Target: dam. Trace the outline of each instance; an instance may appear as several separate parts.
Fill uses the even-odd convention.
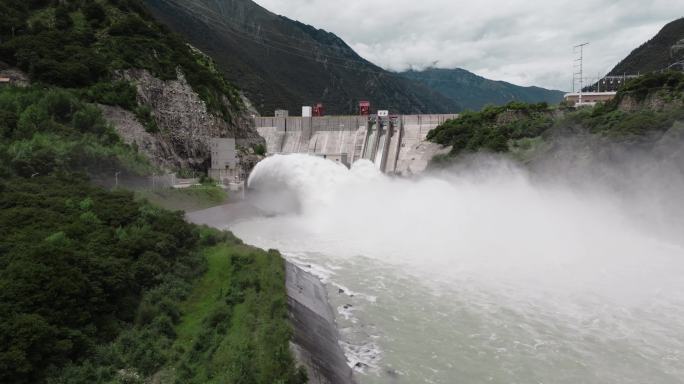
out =
[[[458,114],[402,115],[380,115],[374,116],[363,115],[353,116],[254,117],[255,125],[258,132],[266,141],[266,150],[268,155],[301,153],[322,157],[343,164],[348,167],[357,160],[364,159],[372,161],[378,169],[387,174],[406,175],[416,174],[425,170],[432,157],[438,154],[448,152],[450,148],[444,148],[437,144],[426,141],[428,132],[448,120],[458,118]]]

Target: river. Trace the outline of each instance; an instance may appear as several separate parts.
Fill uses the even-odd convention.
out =
[[[603,189],[578,188],[536,179],[525,170],[503,160],[484,160],[479,166],[411,179],[392,178],[378,172],[369,161],[356,163],[351,170],[325,160],[301,155],[274,156],[257,165],[250,179],[250,186],[259,192],[254,202],[269,214],[234,220],[225,226],[246,242],[264,248],[277,248],[292,261],[326,281],[348,359],[361,383],[684,383],[684,248],[681,241],[661,228],[671,228],[670,220],[681,220],[662,213],[651,217],[632,207],[640,204],[639,198],[621,199]],[[667,202],[681,207],[682,199]],[[651,200],[658,186],[650,186]]]

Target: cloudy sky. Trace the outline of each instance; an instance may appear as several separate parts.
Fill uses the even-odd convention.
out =
[[[274,12],[335,33],[342,38],[363,57],[384,68],[397,71],[411,68],[420,69],[430,66],[445,68],[461,67],[492,79],[503,80],[523,85],[534,85],[564,90],[572,88],[573,45],[584,42],[591,42],[585,52],[585,71],[595,77],[608,71],[632,50],[656,34],[666,23],[684,15],[684,1],[678,0],[468,0],[255,0],[261,5]]]

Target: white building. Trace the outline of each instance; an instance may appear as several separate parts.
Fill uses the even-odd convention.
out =
[[[239,164],[236,151],[236,143],[234,138],[213,138],[210,143],[211,153],[211,167],[209,171],[209,177],[223,184],[228,185],[232,183],[236,183],[240,181],[240,175]]]

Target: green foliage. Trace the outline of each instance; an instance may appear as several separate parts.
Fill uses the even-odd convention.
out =
[[[134,110],[137,106],[135,86],[129,82],[119,81],[114,82],[100,82],[82,90],[81,93],[82,97],[89,102],[94,103],[98,103],[113,106],[119,106],[128,110]]]
[[[649,94],[653,94],[657,91],[666,91],[672,93],[677,94],[681,97],[682,92],[684,92],[684,73],[675,71],[669,71],[660,73],[653,73],[642,76],[627,82],[623,88],[618,93],[613,102],[607,105],[613,110],[625,96],[630,96],[635,97],[637,101],[643,101]]]
[[[486,150],[494,152],[508,152],[509,141],[538,136],[552,126],[553,120],[550,116],[550,109],[546,103],[530,104],[513,102],[503,106],[489,106],[478,112],[464,112],[459,118],[448,121],[428,133],[427,139],[443,145],[453,146],[452,154],[457,154],[463,152],[475,152],[481,150]]]
[[[194,211],[205,209],[226,203],[228,196],[227,192],[220,187],[213,184],[201,185],[180,189],[174,189],[170,188],[166,189],[144,190],[136,191],[138,197],[145,199],[154,204],[164,208],[173,210]]]
[[[266,156],[266,154],[267,150],[265,145],[261,144],[256,144],[252,147],[253,149],[255,154],[262,156]]]
[[[155,133],[159,132],[159,129],[150,107],[146,105],[142,105],[134,108],[134,113],[137,119],[145,128],[148,133]]]
[[[113,128],[106,123],[97,107],[81,101],[74,92],[58,89],[47,89],[35,87],[26,89],[6,88],[0,90],[0,114],[6,118],[0,123],[0,168],[2,173],[26,177],[37,173],[44,175],[66,172],[83,172],[91,174],[120,170],[130,174],[144,174],[149,172],[151,168],[146,160],[121,142]]]
[[[70,88],[88,88],[87,94],[91,100],[105,104],[116,105],[132,110],[135,105],[130,93],[122,84],[109,84],[117,70],[128,69],[146,69],[161,79],[176,79],[179,67],[193,88],[207,104],[209,109],[231,120],[230,105],[234,109],[243,107],[236,89],[228,83],[205,56],[189,47],[179,38],[153,19],[147,12],[139,0],[69,0],[55,5],[55,1],[35,1],[28,3],[17,1],[6,1],[1,4],[3,12],[0,17],[0,57],[29,73],[33,81]]]
[[[515,103],[500,107],[487,107],[479,112],[466,112],[456,119],[448,121],[428,133],[428,140],[447,146],[453,146],[451,156],[464,152],[473,152],[483,150],[495,152],[512,152],[517,158],[525,158],[536,149],[541,148],[541,139],[544,134],[551,131],[566,134],[586,132],[616,140],[639,140],[661,134],[673,126],[676,121],[684,120],[684,74],[676,72],[666,72],[645,75],[628,83],[611,102],[598,104],[595,108],[574,110],[565,108],[555,113],[544,104],[531,105]],[[630,109],[620,108],[621,102],[627,97],[632,97],[638,103]],[[651,96],[662,105],[657,107],[642,102]],[[434,165],[446,164],[448,159],[441,157],[433,160]]]
[[[296,369],[290,356],[288,343],[292,333],[287,318],[283,260],[276,251],[265,252],[225,239],[230,243],[222,243],[208,251],[209,270],[182,305],[183,317],[177,328],[178,337],[174,347],[178,352],[177,375],[176,382],[191,383],[306,383],[306,376]],[[206,234],[208,241],[218,234]]]
[[[684,109],[678,108],[660,110],[642,109],[628,112],[622,111],[609,105],[610,106],[598,106],[591,110],[583,110],[569,114],[563,119],[557,122],[556,126],[560,129],[573,126],[585,128],[592,133],[619,139],[641,137],[653,133],[663,132],[672,127],[675,121],[684,119]]]
[[[147,326],[169,331],[159,313],[174,320],[174,311],[153,300],[152,293],[171,301],[171,292],[202,271],[202,258],[194,251],[199,242],[199,234],[180,214],[160,210],[135,202],[130,192],[109,192],[90,186],[85,180],[73,178],[38,177],[30,179],[11,179],[0,184],[0,230],[4,233],[0,245],[0,342],[0,382],[31,383],[42,382],[54,369],[93,355],[96,347],[115,339],[135,317],[142,293],[148,291],[145,299],[158,308]],[[154,366],[159,361],[147,361],[131,351],[130,356],[140,358],[138,365]]]
[[[79,361],[71,361],[48,383],[147,382],[153,375],[165,383],[281,383],[302,384],[308,382],[304,370],[296,369],[289,352],[290,327],[287,318],[283,260],[276,251],[265,252],[246,246],[231,234],[204,227],[195,227],[203,253],[191,253],[190,263],[172,265],[160,257],[146,259],[145,253],[139,258],[145,260],[142,264],[153,270],[152,275],[141,266],[140,270],[151,276],[162,276],[141,297],[131,325],[125,329],[110,343],[95,347],[89,358]],[[147,282],[143,275],[135,275],[137,281]],[[174,273],[158,272],[172,268]]]
[[[150,165],[123,143],[92,102],[119,106],[136,112],[150,130],[156,130],[150,109],[137,105],[135,89],[131,83],[111,81],[117,69],[143,68],[164,79],[176,78],[179,66],[211,109],[231,118],[225,101],[239,105],[238,93],[218,75],[212,65],[151,19],[139,0],[0,0],[0,58],[28,72],[36,85],[25,89],[7,87],[0,89],[0,243],[0,383],[145,383],[162,371],[197,382],[201,376],[229,382],[299,383],[306,379],[295,369],[288,348],[290,330],[287,319],[282,257],[243,246],[233,235],[187,224],[181,212],[169,212],[136,200],[130,192],[109,192],[90,185],[84,175],[115,171],[134,174],[149,173]],[[195,292],[209,292],[210,312],[193,303],[202,302]],[[195,343],[187,349],[181,335],[195,335],[209,347]],[[202,194],[215,198],[217,187],[203,186]],[[200,319],[203,329],[187,327],[195,317]],[[212,277],[228,273],[230,280],[217,282]],[[239,367],[229,375],[220,371],[227,367]],[[206,270],[208,278],[197,281]],[[219,346],[231,349],[227,355]]]

